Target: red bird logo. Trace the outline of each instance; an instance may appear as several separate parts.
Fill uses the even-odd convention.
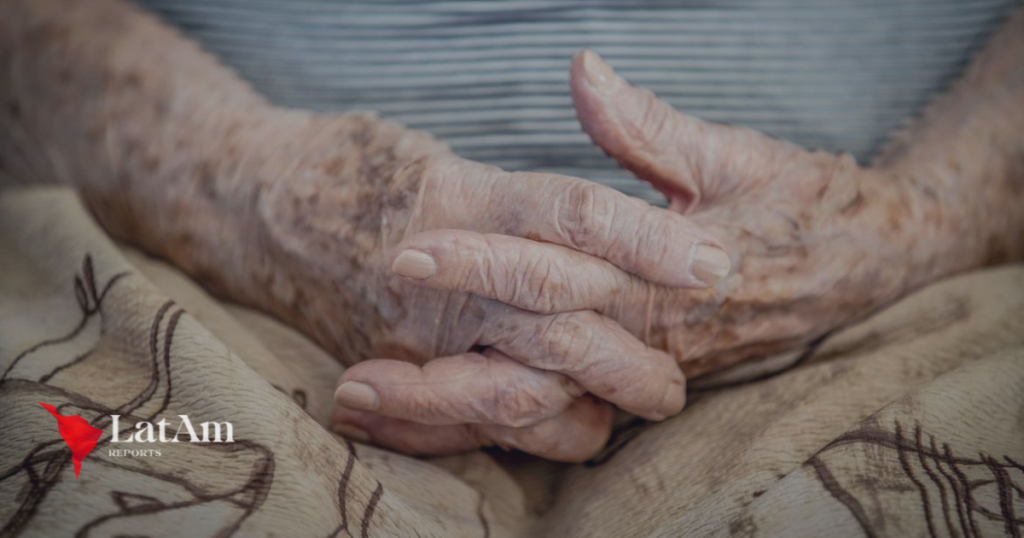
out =
[[[87,455],[94,449],[103,433],[103,430],[90,426],[88,422],[78,415],[64,416],[58,414],[55,407],[38,401],[38,403],[57,419],[59,427],[58,432],[71,450],[75,476],[78,478],[82,462]]]

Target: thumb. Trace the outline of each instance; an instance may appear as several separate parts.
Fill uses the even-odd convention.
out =
[[[750,176],[766,177],[789,157],[802,150],[794,145],[774,139],[756,131],[707,122],[681,113],[646,89],[633,86],[619,76],[595,52],[584,50],[573,58],[571,66],[571,91],[578,118],[584,130],[596,144],[639,178],[649,182],[669,199],[671,209],[686,213],[740,188]]]

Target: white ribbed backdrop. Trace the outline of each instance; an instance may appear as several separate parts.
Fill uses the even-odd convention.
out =
[[[514,170],[549,170],[587,178],[654,201],[661,197],[629,176],[590,143],[577,124],[568,91],[568,65],[571,55],[587,46],[597,51],[632,82],[649,88],[681,110],[707,119],[750,126],[810,147],[849,151],[863,161],[869,159],[890,133],[955,78],[1015,3],[1007,0],[737,0],[715,1],[505,0],[395,1],[289,0],[143,0],[143,4],[196,39],[276,103],[320,110],[369,110],[435,134],[464,156]]]

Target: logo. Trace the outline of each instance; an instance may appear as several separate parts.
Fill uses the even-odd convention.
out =
[[[200,422],[198,432],[187,415],[178,415],[181,422],[174,431],[173,437],[168,436],[168,423],[166,419],[162,419],[155,424],[143,421],[135,424],[135,432],[128,431],[123,434],[120,429],[120,415],[111,415],[112,434],[108,441],[112,443],[179,443],[179,436],[187,435],[187,441],[193,443],[233,443],[233,425],[229,422]],[[58,432],[71,451],[76,479],[78,478],[83,460],[96,446],[104,433],[103,429],[93,427],[79,415],[63,416],[59,414],[54,406],[37,402],[58,420]],[[110,449],[108,455],[112,457],[161,455],[160,450],[136,450]]]
[[[156,423],[159,432],[158,437],[159,442],[179,442],[178,438],[184,428],[189,437],[189,442],[196,443],[213,443],[233,442],[233,427],[231,423],[205,422],[200,424],[202,435],[201,440],[187,415],[178,415],[182,420],[171,439],[167,437],[167,428],[169,424],[165,418]],[[124,440],[120,438],[119,421],[120,415],[111,415],[113,430],[112,443],[128,443],[135,442],[139,443],[156,442],[154,424],[149,422],[140,422],[135,425],[136,430],[134,437],[130,432]],[[222,425],[225,433],[225,440],[221,439]],[[212,429],[214,435],[213,439],[209,438]]]
[[[55,407],[44,403],[37,402],[58,420],[58,432],[72,452],[72,458],[76,480],[79,476],[82,461],[95,447],[98,441],[104,432],[100,429],[90,426],[88,422],[78,415],[64,416],[58,414]]]

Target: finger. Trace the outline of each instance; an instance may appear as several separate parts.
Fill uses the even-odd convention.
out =
[[[341,377],[335,396],[336,403],[347,408],[373,412],[386,416],[431,425],[453,425],[467,423],[479,423],[521,427],[541,422],[565,410],[583,391],[577,384],[559,373],[534,369],[510,358],[496,350],[490,349],[482,353],[471,353],[432,360],[422,366],[403,361],[378,359],[361,362],[347,369]]]
[[[504,234],[557,244],[605,259],[628,273],[637,275],[651,282],[668,286],[700,288],[716,284],[730,272],[731,264],[720,243],[680,214],[653,206],[602,185],[560,175],[535,173],[512,173],[492,194],[500,198],[503,208],[517,208],[512,216],[503,219],[504,225],[496,231]]]
[[[536,425],[520,428],[491,425],[470,424],[442,426],[421,424],[385,416],[370,412],[352,410],[340,407],[336,411],[331,427],[343,434],[354,431],[359,432],[360,440],[412,455],[431,456],[452,454],[489,446],[501,446],[507,449],[513,448],[555,461],[580,462],[592,458],[605,446],[610,435],[612,420],[611,407],[590,395],[578,399],[565,411]]]
[[[454,212],[445,219],[447,226],[431,226],[437,228],[464,228],[552,243],[605,259],[626,272],[665,286],[700,287],[714,285],[728,274],[731,264],[719,242],[680,214],[655,207],[607,187],[579,179],[555,174],[517,172],[507,173],[479,163],[445,160],[427,170],[437,179],[426,183],[441,186],[441,191],[431,191],[430,197],[449,197],[455,192],[465,201],[465,212]]]
[[[434,288],[471,293],[535,312],[546,313],[575,310],[594,309],[606,303],[608,299],[641,282],[605,260],[557,245],[497,234],[484,234],[463,230],[431,230],[407,238],[397,246],[392,268],[395,273],[408,278],[413,282]]]
[[[753,130],[706,122],[679,112],[648,90],[631,85],[619,76],[594,52],[585,50],[573,58],[571,69],[571,90],[579,121],[593,141],[638,177],[651,183],[668,197],[673,210],[687,212],[723,193],[738,189],[745,176],[766,170],[780,170],[782,165],[804,149]]]
[[[561,373],[573,379],[594,395],[603,398],[625,410],[651,420],[662,420],[681,411],[685,402],[685,379],[677,363],[668,354],[645,345],[615,322],[592,311],[581,311],[547,315],[540,315],[509,308],[506,312],[485,321],[480,343],[495,348],[533,368]]]

